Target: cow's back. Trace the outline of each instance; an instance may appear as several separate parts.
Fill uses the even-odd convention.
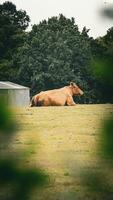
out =
[[[38,94],[38,104],[45,106],[64,106],[66,103],[67,98],[67,94],[65,90],[65,88],[60,88],[62,89],[57,89],[45,91]]]

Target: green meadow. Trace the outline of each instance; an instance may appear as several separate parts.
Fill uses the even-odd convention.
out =
[[[100,153],[99,145],[101,142],[102,138],[100,137],[102,122],[112,111],[113,106],[109,104],[103,105],[77,105],[74,107],[44,107],[30,108],[16,109],[14,116],[19,124],[19,128],[17,132],[13,137],[10,148],[11,148],[11,152],[15,153],[15,157],[22,167],[27,166],[34,166],[44,171],[44,173],[48,175],[49,179],[48,183],[42,188],[38,188],[33,192],[32,197],[33,200],[60,200],[97,199],[101,199],[100,196],[98,198],[98,192],[104,192],[102,191],[95,191],[99,189],[97,187],[95,190],[95,181],[92,185],[90,189],[86,180],[88,176],[92,171],[97,174],[103,171],[103,166],[100,162]],[[83,177],[85,173],[86,179]]]

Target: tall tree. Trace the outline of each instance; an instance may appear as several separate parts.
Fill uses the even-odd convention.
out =
[[[79,32],[78,27],[75,23],[74,18],[70,19],[67,18],[61,14],[57,17],[53,17],[49,19],[41,22],[37,25],[34,25],[31,32],[30,31],[28,39],[19,52],[17,61],[16,62],[19,67],[19,81],[24,84],[30,87],[33,93],[42,90],[50,89],[60,87],[68,83],[72,80],[79,84],[84,89],[89,86],[86,80],[86,73],[88,76],[88,66],[90,59],[90,47],[89,36],[86,34]]]
[[[15,69],[13,65],[13,59],[14,54],[17,50],[17,48],[21,46],[26,36],[25,30],[28,26],[30,20],[28,14],[27,16],[26,11],[21,10],[17,10],[15,5],[12,3],[7,1],[6,3],[0,4],[0,45],[0,79],[5,80],[11,79],[11,73],[13,77],[13,71],[14,73]]]

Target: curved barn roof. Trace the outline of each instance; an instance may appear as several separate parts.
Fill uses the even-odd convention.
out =
[[[0,81],[0,89],[28,89],[30,88],[17,84],[7,81]]]

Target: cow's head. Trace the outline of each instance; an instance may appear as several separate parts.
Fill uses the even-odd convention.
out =
[[[72,93],[72,95],[83,95],[84,93],[74,82],[70,82],[70,86]]]

